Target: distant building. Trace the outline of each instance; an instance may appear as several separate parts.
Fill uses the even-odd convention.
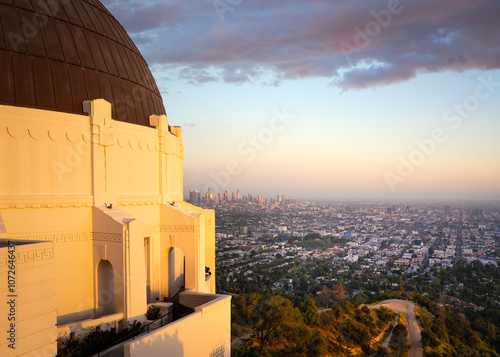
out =
[[[201,193],[196,190],[190,190],[190,203],[195,204],[200,203],[201,201]]]
[[[446,213],[450,213],[451,211],[451,206],[449,204],[445,204],[444,207],[444,212]]]

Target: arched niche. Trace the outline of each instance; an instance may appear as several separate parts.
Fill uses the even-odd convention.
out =
[[[169,302],[173,298],[177,296],[178,292],[185,288],[185,257],[183,251],[177,247],[173,247],[166,250],[163,257],[164,263],[163,265],[164,269],[163,273],[164,281],[164,296],[168,297]]]
[[[97,313],[98,317],[107,315],[115,313],[115,299],[114,276],[114,272],[113,268],[111,264],[108,260],[100,260],[97,267]]]

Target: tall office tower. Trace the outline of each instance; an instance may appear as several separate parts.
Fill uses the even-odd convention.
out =
[[[211,187],[208,187],[208,190],[206,194],[205,195],[206,199],[206,203],[213,203],[214,201],[214,196],[213,196]]]
[[[269,200],[267,197],[264,202],[264,203],[266,206],[269,205]]]
[[[190,203],[199,203],[197,197],[197,195],[198,191],[194,190],[190,190]]]
[[[282,204],[286,204],[286,195],[282,195],[281,198]]]
[[[118,330],[135,322],[147,324],[146,312],[152,305],[163,314],[175,315],[182,304],[183,319],[163,319],[163,326],[123,341],[119,350],[99,355],[144,356],[178,355],[186,357],[213,356],[229,356],[231,348],[231,296],[215,294],[215,213],[186,203],[183,196],[183,160],[185,151],[181,128],[169,122],[158,86],[144,58],[123,27],[99,0],[59,1],[0,1],[0,107],[1,219],[0,260],[0,352],[0,356],[56,356],[58,340],[73,336],[82,340],[93,331]],[[9,288],[15,290],[17,305],[16,321],[9,321],[7,293]],[[15,323],[15,349],[8,348],[7,331]],[[7,258],[15,248],[15,268],[8,268]],[[15,287],[9,285],[7,276],[10,271],[15,271]]]
[[[250,192],[248,195],[248,202],[252,202],[252,195]]]
[[[392,208],[391,207],[387,207],[386,210],[386,214],[391,214],[392,212]]]
[[[229,190],[226,190],[224,194],[224,201],[229,202]]]
[[[247,196],[243,196],[243,201],[245,202],[249,201],[248,200]]]
[[[277,197],[277,201],[279,205],[280,204],[282,199],[280,195],[278,193]]]
[[[237,196],[236,197],[237,201],[240,201],[241,199],[240,191],[241,190],[237,189]]]
[[[261,195],[258,195],[258,204],[261,205],[263,204],[263,199]]]
[[[201,201],[201,193],[196,190],[191,190],[190,193],[190,202],[193,203],[200,203]]]
[[[233,202],[236,201],[236,195],[233,191],[232,194],[231,199]]]
[[[446,213],[450,213],[451,211],[451,205],[447,204],[445,204],[444,207],[444,212]]]

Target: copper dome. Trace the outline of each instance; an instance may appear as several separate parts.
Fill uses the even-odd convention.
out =
[[[103,98],[112,103],[113,119],[143,125],[149,125],[148,117],[152,114],[165,114],[162,98],[149,68],[139,51],[122,26],[98,0],[60,0],[56,1],[28,0],[0,0],[0,104],[32,107],[69,112],[82,113],[82,101]]]

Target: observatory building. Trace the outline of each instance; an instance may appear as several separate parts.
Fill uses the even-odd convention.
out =
[[[183,200],[183,143],[180,127],[169,125],[161,96],[147,63],[124,29],[98,0],[0,0],[0,356],[55,356],[58,342],[72,337],[82,338],[92,331],[119,330],[137,321],[148,327],[140,335],[114,346],[113,356],[230,356],[230,296],[215,294],[215,212],[190,205]],[[155,322],[145,319],[149,307],[157,309],[164,318]]]

